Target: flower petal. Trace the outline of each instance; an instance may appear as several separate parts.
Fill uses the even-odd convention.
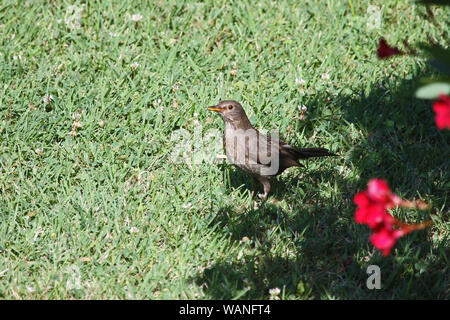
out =
[[[361,207],[365,207],[369,205],[371,201],[370,200],[367,194],[368,193],[364,191],[360,191],[355,195],[353,200],[356,205]]]
[[[435,101],[433,105],[433,110],[435,113],[435,117],[436,125],[440,130],[445,129],[450,129],[450,97],[445,95],[440,95],[438,100]]]
[[[382,228],[377,232],[374,233],[370,236],[370,240],[374,246],[378,249],[382,251],[382,254],[386,256],[389,254],[397,239],[393,234],[393,233],[388,230],[384,228]]]
[[[401,51],[398,48],[389,46],[385,40],[386,39],[381,38],[379,42],[379,45],[377,51],[378,57],[381,59],[385,59],[390,57],[394,55],[400,55],[405,53]]]
[[[374,201],[379,202],[388,202],[390,199],[391,191],[386,181],[382,179],[378,179],[374,178],[369,181],[367,191],[369,198]]]

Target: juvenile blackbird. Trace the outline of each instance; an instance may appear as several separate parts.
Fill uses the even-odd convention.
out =
[[[336,156],[328,150],[324,148],[307,148],[297,149],[280,140],[273,134],[267,136],[262,134],[252,126],[241,104],[236,101],[230,100],[220,101],[218,105],[208,107],[208,110],[218,112],[225,124],[225,129],[223,139],[223,146],[229,161],[239,168],[251,175],[255,182],[255,190],[252,191],[252,198],[255,194],[258,180],[263,185],[264,189],[263,200],[267,198],[271,187],[270,182],[271,178],[282,173],[286,169],[290,167],[305,167],[297,161],[313,157]]]

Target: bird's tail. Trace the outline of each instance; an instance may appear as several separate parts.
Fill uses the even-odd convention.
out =
[[[297,157],[297,159],[305,159],[313,157],[338,156],[336,155],[338,154],[330,153],[328,149],[324,148],[304,148],[300,149],[295,149],[295,153]]]

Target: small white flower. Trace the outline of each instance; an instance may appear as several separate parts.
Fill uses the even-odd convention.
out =
[[[63,21],[63,19],[58,19],[57,22],[59,24],[61,24]]]
[[[330,79],[330,75],[328,73],[324,73],[324,75],[323,73],[321,77],[323,78],[321,79],[328,80]]]
[[[135,70],[140,67],[140,64],[137,62],[135,62],[130,65],[130,67],[133,69],[131,70]]]
[[[269,290],[269,294],[273,296],[278,296],[280,294],[281,290],[277,287],[278,288],[274,288]]]
[[[130,233],[138,233],[139,231],[139,229],[138,228],[133,226],[133,227],[130,228]]]
[[[301,85],[305,85],[306,83],[306,81],[302,78],[296,78],[295,82],[297,83],[295,84]]]
[[[109,35],[112,37],[118,37],[119,35],[119,33],[111,32],[109,32]]]
[[[153,106],[156,107],[160,106],[161,102],[162,102],[161,98],[157,98],[159,99],[153,101]]]
[[[35,151],[36,154],[38,155],[42,154],[42,149],[38,148],[36,148]]]
[[[193,115],[195,118],[198,117],[198,113],[196,111]]]
[[[34,287],[28,286],[26,288],[28,292],[32,293],[36,291],[36,289]]]
[[[43,101],[46,105],[47,104],[53,101],[54,100],[52,95],[45,95],[43,99]]]
[[[183,204],[183,206],[181,206],[185,209],[188,209],[192,207],[192,204],[190,203],[186,203],[188,204]]]
[[[139,22],[143,19],[142,15],[138,13],[139,14],[134,14],[131,16],[131,20],[134,22]]]
[[[280,299],[279,295],[281,291],[278,287],[276,288],[270,289],[269,292],[270,296],[269,299],[272,300],[278,300]]]
[[[81,112],[76,112],[72,114],[72,118],[73,118],[75,122],[79,122],[81,118],[82,112],[80,113]]]
[[[298,109],[303,113],[307,111],[307,106],[303,105],[302,106],[298,105]]]
[[[20,55],[14,55],[13,58],[13,60],[22,60],[22,56]]]

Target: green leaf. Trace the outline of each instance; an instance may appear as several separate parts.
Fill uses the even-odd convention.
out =
[[[421,44],[421,48],[427,52],[435,59],[440,62],[449,66],[450,66],[450,49],[445,49],[439,46],[432,46]]]
[[[446,95],[450,94],[450,83],[448,82],[444,82],[441,81],[437,82],[433,82],[423,85],[416,90],[415,95],[417,98],[424,99],[434,99],[438,98],[440,94],[446,94]]]
[[[450,65],[442,62],[442,61],[435,59],[433,59],[429,61],[429,64],[435,68],[440,72],[445,74],[450,75]]]

